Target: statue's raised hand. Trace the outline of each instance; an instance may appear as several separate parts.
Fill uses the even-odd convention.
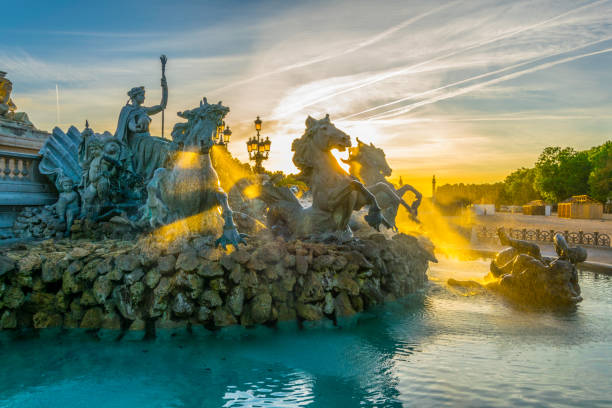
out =
[[[225,251],[227,245],[233,245],[237,249],[240,243],[246,245],[244,238],[248,238],[248,235],[243,233],[239,233],[235,226],[228,227],[224,227],[222,236],[215,241],[215,245],[217,248],[220,244]]]

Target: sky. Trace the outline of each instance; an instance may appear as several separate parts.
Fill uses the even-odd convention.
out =
[[[174,123],[182,120],[174,113],[195,107],[203,96],[231,107],[226,122],[234,132],[229,150],[243,161],[247,159],[245,140],[254,134],[253,121],[258,114],[263,121],[262,135],[272,138],[271,158],[264,165],[271,170],[296,171],[291,161],[290,142],[303,134],[308,114],[318,119],[328,113],[333,123],[353,137],[383,148],[394,171],[391,180],[402,179],[431,195],[431,177],[435,174],[439,184],[462,182],[473,183],[500,181],[515,168],[532,166],[543,147],[554,145],[585,149],[612,139],[612,0],[466,1],[172,1],[29,1],[3,3],[3,22],[0,29],[0,68],[13,83],[13,100],[41,130],[66,129],[72,124],[82,129],[87,118],[95,132],[115,131],[118,113],[127,100],[126,91],[135,86],[146,86],[147,107],[160,103],[160,53],[168,56],[166,74],[169,86],[169,101],[165,116],[165,135],[169,134]],[[153,135],[161,135],[161,115],[155,115],[150,129]]]

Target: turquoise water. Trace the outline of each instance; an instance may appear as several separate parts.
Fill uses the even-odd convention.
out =
[[[424,292],[364,314],[338,327],[328,325],[298,329],[294,326],[248,330],[234,329],[213,333],[166,332],[153,341],[141,341],[131,334],[116,342],[108,334],[98,338],[86,333],[45,331],[37,338],[14,339],[14,334],[0,333],[0,407],[284,407],[307,406],[311,407],[490,406],[611,407],[612,401],[612,280],[587,273],[579,276],[585,299],[574,313],[522,312],[492,296],[460,296],[441,283],[450,275],[460,278],[485,275],[487,263],[476,261],[467,263],[443,262],[430,272],[432,281]]]

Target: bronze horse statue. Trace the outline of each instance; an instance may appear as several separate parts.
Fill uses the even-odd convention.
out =
[[[177,123],[172,132],[173,141],[179,148],[174,154],[172,169],[158,168],[147,186],[148,195],[144,217],[148,217],[148,222],[153,228],[203,213],[217,207],[221,208],[224,223],[222,236],[215,243],[224,247],[229,244],[236,246],[240,243],[245,243],[243,238],[247,236],[238,232],[233,220],[233,213],[228,204],[227,194],[220,188],[218,175],[212,165],[209,152],[214,144],[214,136],[218,125],[230,110],[221,103],[209,104],[205,97],[198,108],[177,113],[179,117],[187,119],[187,123]]]
[[[414,221],[418,223],[418,208],[422,199],[422,194],[410,185],[406,184],[397,189],[393,184],[385,179],[391,175],[392,170],[388,164],[383,150],[374,146],[372,143],[368,144],[362,142],[357,138],[358,146],[349,149],[349,158],[341,160],[350,166],[349,171],[351,175],[357,178],[366,185],[368,189],[375,195],[386,219],[394,226],[399,206],[400,205],[404,206]],[[414,193],[415,197],[414,201],[409,205],[402,197],[408,191]]]
[[[312,206],[304,209],[288,187],[278,187],[268,183],[263,186],[261,198],[268,204],[268,223],[274,227],[285,225],[291,235],[302,238],[325,234],[341,234],[341,237],[351,237],[352,233],[348,224],[352,213],[366,205],[370,206],[368,214],[364,217],[367,223],[378,230],[381,224],[388,228],[393,227],[384,217],[374,195],[359,181],[347,173],[340,165],[331,152],[332,148],[342,151],[351,146],[350,137],[334,126],[327,114],[324,119],[317,120],[309,116],[306,121],[306,129],[304,134],[292,142],[293,162],[302,171],[301,175],[312,192]]]

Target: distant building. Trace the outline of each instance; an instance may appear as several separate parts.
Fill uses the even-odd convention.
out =
[[[435,175],[433,175],[432,182],[432,203],[435,203],[436,195],[436,180]]]
[[[587,195],[579,195],[577,196],[573,196],[558,204],[558,217],[562,218],[583,219],[601,219],[603,215],[603,204],[593,199]]]
[[[523,209],[522,206],[518,205],[501,205],[499,209],[499,212],[518,213],[522,213]]]
[[[534,200],[522,206],[522,213],[525,215],[537,215],[550,216],[551,214],[552,206],[546,203],[542,200]]]

